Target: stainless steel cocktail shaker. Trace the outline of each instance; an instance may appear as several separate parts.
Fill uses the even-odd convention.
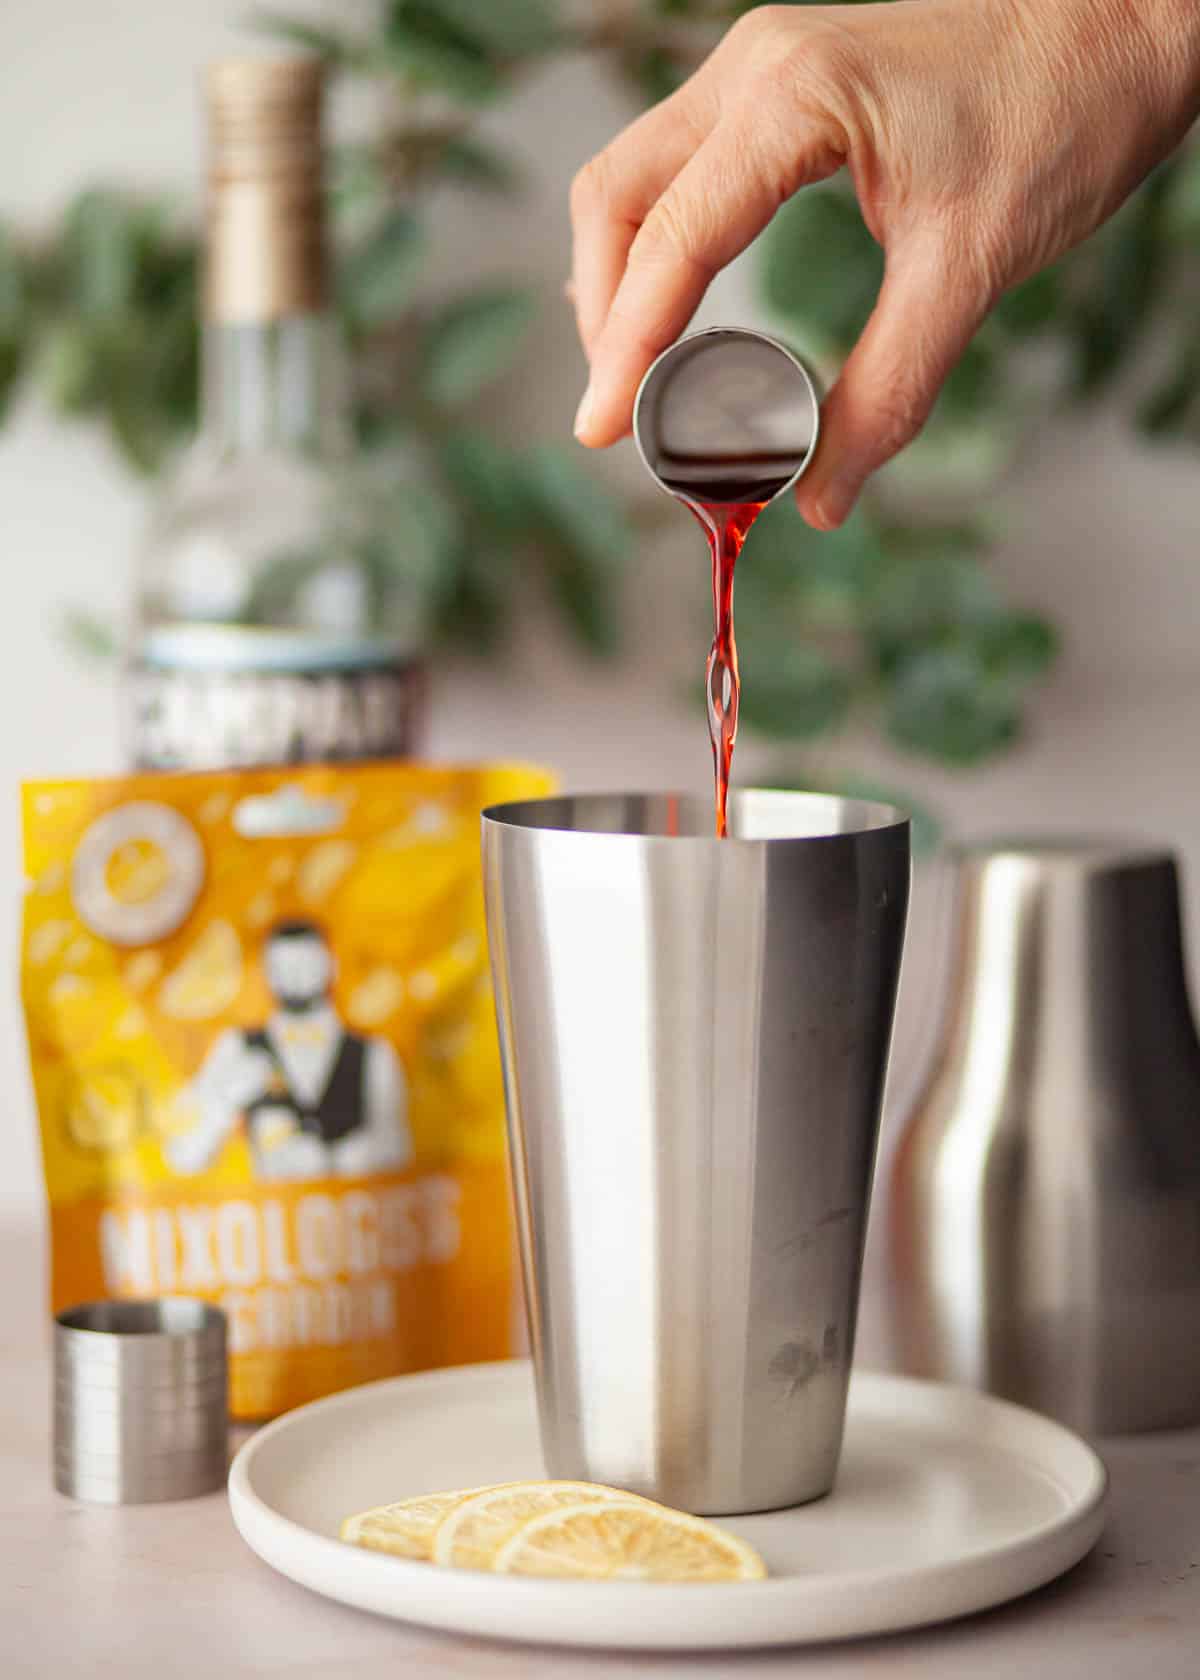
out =
[[[727,1513],[786,1506],[826,1494],[836,1474],[852,1351],[866,1217],[909,888],[909,823],[891,807],[810,795],[757,792],[732,796],[730,839],[712,839],[710,802],[673,797],[599,796],[500,806],[484,813],[484,874],[519,1226],[548,1473],[617,1484],[698,1512]]]
[[[1096,1434],[1200,1421],[1200,1050],[1186,992],[1176,871],[1169,853],[1123,845],[1069,842],[996,844],[964,850],[956,856],[959,902],[948,1011],[931,1075],[898,1147],[891,1182],[890,1232],[897,1354],[912,1372],[987,1388]]]

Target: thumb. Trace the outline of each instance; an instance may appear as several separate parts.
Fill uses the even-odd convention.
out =
[[[820,441],[814,465],[797,487],[796,500],[805,519],[818,529],[834,529],[848,516],[867,478],[908,444],[924,426],[944,382],[987,313],[992,300],[959,257],[951,261],[944,242],[924,241],[889,250],[885,277],[875,309],[822,408]]]

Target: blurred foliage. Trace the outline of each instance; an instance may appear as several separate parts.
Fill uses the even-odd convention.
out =
[[[453,296],[433,295],[424,276],[438,215],[454,215],[453,194],[513,197],[522,189],[518,164],[477,127],[479,116],[531,69],[560,52],[595,54],[645,102],[675,89],[745,3],[717,0],[378,0],[323,28],[276,11],[254,13],[256,27],[323,56],[337,72],[370,80],[382,94],[371,139],[336,151],[329,176],[339,258],[339,305],[356,368],[356,426],[365,454],[407,494],[406,556],[389,549],[365,560],[371,599],[386,602],[389,571],[407,564],[435,575],[443,632],[486,651],[501,638],[532,558],[563,619],[585,647],[603,655],[619,642],[620,566],[632,547],[632,520],[574,446],[515,441],[471,408],[522,356],[539,301],[528,285],[495,281]],[[1200,151],[1171,158],[1091,242],[1005,297],[952,376],[926,433],[867,495],[843,531],[818,536],[786,505],[771,508],[752,532],[737,583],[745,727],[781,744],[777,781],[822,781],[806,755],[864,716],[900,749],[956,767],[977,764],[1018,737],[1028,690],[1054,660],[1058,636],[1046,621],[1009,603],[988,565],[1002,480],[1033,417],[1108,393],[1115,380],[1145,436],[1200,441],[1200,334],[1188,302],[1200,256]],[[136,469],[156,472],[195,422],[198,251],[193,226],[126,193],[88,187],[48,238],[30,241],[0,226],[0,407],[28,373],[62,414],[98,418]],[[803,191],[785,206],[759,244],[761,300],[780,331],[831,377],[867,319],[883,263],[843,179]],[[311,561],[291,555],[262,587],[283,593],[311,582]],[[107,633],[77,611],[68,624],[76,645],[103,651]],[[844,792],[879,793],[852,778],[825,779]]]
[[[977,764],[1018,738],[1027,691],[1051,666],[1059,644],[1054,626],[1006,601],[987,564],[996,519],[1003,517],[1002,485],[1033,419],[1117,392],[1144,436],[1200,443],[1200,340],[1188,299],[1200,264],[1200,150],[1192,146],[1167,160],[1104,228],[1080,248],[1007,294],[968,348],[921,439],[870,488],[850,523],[832,539],[809,533],[774,508],[751,536],[738,582],[746,668],[805,630],[818,647],[831,630],[838,650],[814,690],[817,667],[792,660],[794,700],[774,684],[779,718],[845,717],[852,703],[873,707],[884,733],[900,748],[958,767]],[[781,211],[760,243],[761,299],[781,331],[825,370],[836,371],[868,319],[882,273],[881,255],[844,180],[803,191]],[[991,523],[947,523],[948,513],[987,504]]]

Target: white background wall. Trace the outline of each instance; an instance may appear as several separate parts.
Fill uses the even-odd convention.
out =
[[[1053,613],[1067,631],[1067,653],[1036,709],[1028,742],[998,766],[965,778],[889,761],[871,744],[842,744],[839,757],[901,781],[939,804],[957,830],[1095,828],[1159,835],[1180,850],[1190,873],[1192,950],[1200,952],[1200,794],[1196,773],[1200,715],[1200,589],[1195,536],[1200,498],[1200,456],[1135,450],[1111,412],[1034,437],[1014,501],[1013,532],[997,564],[1016,592]],[[118,762],[114,703],[108,679],[78,667],[52,628],[61,601],[79,599],[118,614],[126,605],[143,494],[90,429],[63,426],[28,404],[0,435],[0,557],[5,583],[0,619],[0,950],[9,954],[0,970],[0,1198],[38,1196],[37,1161],[13,971],[20,886],[14,795],[21,776],[113,769]],[[0,64],[0,212],[35,224],[55,214],[82,179],[108,179],[194,195],[201,137],[194,77],[206,58],[244,46],[245,0],[5,0]],[[503,666],[443,670],[436,689],[432,747],[440,755],[517,754],[556,763],[569,785],[707,785],[709,764],[703,719],[678,703],[680,676],[704,658],[705,559],[682,515],[679,530],[630,557],[629,652],[619,668],[587,666],[534,616]],[[569,265],[564,193],[572,172],[628,115],[624,99],[584,65],[556,65],[490,121],[525,159],[535,190],[527,211],[476,206],[440,224],[437,261],[448,276],[500,271],[536,277],[552,301],[535,350],[506,392],[506,424],[565,435],[582,385],[582,364],[559,291]],[[929,976],[938,955],[934,894],[925,882],[914,913],[893,1096],[903,1093],[933,1015]],[[736,274],[716,290],[706,319],[747,319],[746,286]],[[598,469],[637,482],[628,445]],[[749,779],[762,757],[748,740],[739,751],[738,778]],[[361,0],[324,8],[349,17]]]

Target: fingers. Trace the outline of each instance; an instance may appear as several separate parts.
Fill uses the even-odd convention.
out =
[[[684,330],[713,276],[752,242],[782,202],[801,185],[833,173],[842,161],[814,123],[806,134],[789,134],[785,144],[778,128],[768,128],[769,141],[758,132],[750,113],[719,123],[654,204],[628,247],[624,270],[591,353],[591,379],[576,420],[576,434],[587,446],[607,446],[628,430],[638,384],[654,358]]]
[[[910,442],[926,421],[942,386],[986,314],[992,301],[963,264],[949,261],[943,241],[897,248],[889,253],[885,279],[874,311],[822,408],[820,441],[815,462],[796,490],[796,501],[805,519],[818,529],[833,529],[846,519],[866,479]]]
[[[649,210],[708,134],[715,119],[715,105],[709,100],[703,73],[698,73],[679,91],[643,115],[579,173],[570,192],[573,235],[573,300],[581,340],[589,357],[605,321],[635,237]]]

